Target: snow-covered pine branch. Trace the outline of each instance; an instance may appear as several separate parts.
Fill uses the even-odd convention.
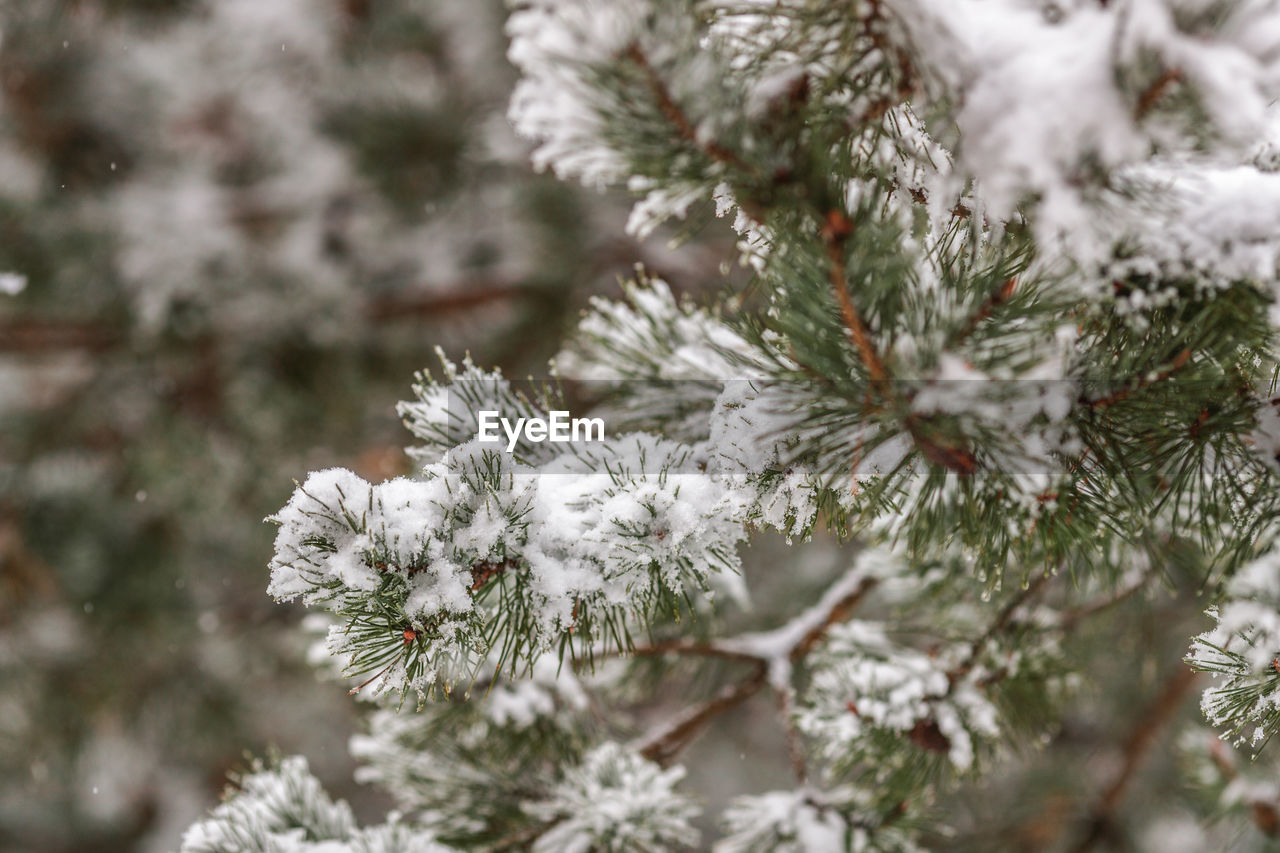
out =
[[[769,696],[788,750],[795,788],[741,796],[725,812],[719,850],[899,851],[947,833],[930,809],[951,791],[1047,736],[1104,650],[1079,639],[1083,624],[1169,588],[1222,585],[1215,630],[1196,639],[1189,661],[1220,676],[1203,701],[1212,723],[1262,742],[1277,729],[1278,567],[1266,548],[1280,513],[1274,393],[1278,250],[1273,151],[1280,83],[1280,9],[1274,2],[953,0],[623,0],[520,0],[509,17],[510,58],[521,74],[509,117],[535,144],[534,163],[589,186],[626,188],[637,200],[629,228],[643,238],[665,223],[684,236],[730,214],[752,285],[713,306],[697,306],[642,270],[619,302],[596,299],[554,364],[552,381],[520,394],[502,374],[446,360],[440,381],[423,374],[400,412],[417,440],[415,476],[374,485],[340,469],[312,474],[280,513],[270,593],[330,611],[329,651],[376,692],[418,692],[417,717],[379,711],[353,750],[427,830],[460,849],[664,850],[697,844],[696,811],[676,759],[722,715]],[[742,545],[773,530],[799,553],[859,537],[861,550],[803,592],[802,573],[761,582],[771,616],[743,631]],[[601,442],[484,444],[482,412],[536,419],[572,400],[617,427]],[[1085,849],[1110,822],[1136,768],[1195,676],[1180,668],[1127,740],[1117,777],[1079,830]],[[675,673],[699,690],[654,723],[628,713]]]

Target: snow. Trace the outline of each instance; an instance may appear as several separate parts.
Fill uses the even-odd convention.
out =
[[[23,292],[27,288],[28,281],[26,276],[15,272],[0,272],[0,294],[11,296],[15,296]]]
[[[423,690],[440,680],[447,685],[466,671],[465,662],[487,646],[480,628],[500,615],[501,600],[480,606],[474,597],[475,567],[486,565],[521,576],[534,634],[528,638],[531,657],[553,645],[559,633],[572,627],[581,603],[629,611],[636,601],[710,588],[710,575],[738,572],[737,543],[745,538],[737,501],[723,484],[691,467],[688,447],[648,434],[629,434],[590,444],[590,450],[569,449],[537,468],[521,464],[507,454],[472,441],[449,450],[440,461],[426,465],[418,479],[400,478],[374,485],[341,468],[313,473],[272,521],[279,525],[268,593],[282,600],[297,598],[342,613],[383,613],[390,606],[416,631],[435,662],[410,686],[398,662],[377,679],[375,692],[400,686]],[[362,646],[353,644],[343,625],[334,625],[329,636],[330,651],[349,663]],[[398,631],[388,631],[386,642],[391,650],[403,643]],[[400,578],[402,585],[387,587],[388,578]]]
[[[698,832],[689,823],[700,811],[692,801],[674,789],[686,773],[680,766],[663,769],[615,743],[607,742],[589,752],[579,767],[569,769],[546,801],[525,803],[525,810],[542,820],[555,822],[532,846],[533,853],[584,853],[605,847],[641,851],[665,850],[697,844]]]
[[[1275,662],[1280,643],[1280,551],[1272,544],[1260,556],[1239,569],[1227,583],[1223,600],[1206,611],[1216,622],[1214,628],[1194,638],[1187,660],[1190,664],[1209,670],[1212,680],[1202,693],[1201,708],[1210,723],[1243,741],[1245,732],[1252,728],[1255,747],[1275,732],[1263,724],[1274,711],[1280,697],[1271,686],[1276,675]]]
[[[270,769],[259,768],[240,779],[237,793],[187,830],[182,840],[181,853],[228,853],[251,850],[269,850],[275,853],[450,853],[451,849],[436,842],[430,832],[398,820],[394,815],[387,823],[367,828],[357,828],[352,810],[345,801],[333,801],[310,772],[306,759],[295,756],[282,759],[278,766]]]
[[[1211,136],[1216,150],[1227,155],[1253,143],[1266,128],[1268,106],[1277,94],[1276,44],[1280,42],[1276,15],[1264,4],[1240,4],[1216,30],[1194,29],[1176,14],[1177,4],[1154,0],[1105,7],[1085,3],[1054,19],[1017,0],[961,0],[951,3],[893,0],[890,4],[931,77],[959,106],[954,115],[960,141],[955,152],[959,174],[976,179],[990,214],[1005,220],[1029,202],[1038,236],[1047,248],[1062,240],[1068,252],[1085,259],[1108,254],[1111,231],[1096,211],[1105,193],[1090,173],[1105,174],[1147,161],[1154,151],[1189,152],[1188,135]],[[1190,87],[1207,116],[1208,127],[1187,126],[1161,113],[1159,100],[1147,105],[1142,99],[1168,70],[1176,70],[1178,86]],[[1216,236],[1229,232],[1202,230]]]
[[[804,638],[826,623],[838,603],[862,590],[868,590],[882,579],[898,571],[900,567],[877,549],[867,549],[860,554],[853,567],[825,590],[819,601],[778,628],[770,631],[739,635],[720,644],[725,649],[773,661],[787,661]],[[789,672],[779,668],[778,676],[789,676]],[[788,680],[774,685],[785,689]]]
[[[524,75],[511,98],[509,117],[521,134],[541,141],[532,156],[536,168],[552,168],[560,178],[577,178],[587,185],[602,188],[627,176],[625,160],[602,141],[601,120],[595,108],[595,93],[585,78],[581,64],[608,59],[636,37],[650,6],[641,0],[535,0],[512,13],[506,29],[511,40],[508,58]]]
[[[713,845],[713,853],[749,853],[766,848],[781,853],[817,853],[850,849],[847,839],[850,829],[837,809],[825,807],[809,789],[791,791],[773,791],[762,794],[737,798],[728,808],[723,818],[728,834]]]

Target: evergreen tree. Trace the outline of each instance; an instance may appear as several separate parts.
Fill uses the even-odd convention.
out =
[[[519,383],[467,360],[424,373],[399,411],[414,437],[415,474],[374,484],[343,468],[313,472],[280,511],[268,592],[328,614],[324,648],[335,672],[379,707],[352,746],[365,778],[386,785],[401,809],[384,824],[359,829],[346,805],[328,799],[299,758],[251,768],[225,804],[187,833],[184,850],[666,850],[710,844],[718,851],[900,851],[924,849],[1172,849],[1171,834],[1194,849],[1246,849],[1280,833],[1280,795],[1238,748],[1260,751],[1280,726],[1280,572],[1273,549],[1280,440],[1273,333],[1280,241],[1273,103],[1280,87],[1280,9],[1274,2],[958,0],[524,0],[509,15],[510,58],[521,73],[509,110],[516,129],[536,142],[533,163],[591,187],[624,187],[638,197],[627,227],[642,237],[668,221],[685,236],[728,217],[751,282],[702,307],[676,297],[660,278],[641,269],[622,301],[596,300],[542,380]],[[724,807],[712,841],[680,760],[698,736],[757,695],[770,698],[794,778],[772,790],[746,792]],[[1135,708],[1116,761],[1075,804],[1060,806],[1030,751],[1078,744],[1079,707]],[[1220,740],[1188,728],[1175,758],[1198,787],[1163,799],[1155,779],[1145,815],[1122,808],[1142,764],[1177,722],[1181,699],[1196,688]],[[556,443],[533,431],[485,441],[488,417],[529,424],[563,411],[602,418],[604,438]],[[690,694],[680,708],[650,708],[655,683],[677,682]],[[743,553],[785,537],[770,566],[744,570]],[[840,569],[824,576],[804,554],[834,555]],[[1203,829],[1198,818],[1229,810],[1241,817]],[[1194,626],[1206,606],[1217,626]]]

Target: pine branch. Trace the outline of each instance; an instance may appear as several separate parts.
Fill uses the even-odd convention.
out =
[[[0,353],[27,353],[54,352],[66,350],[85,350],[96,352],[109,349],[124,343],[125,337],[121,330],[100,322],[28,318],[0,321]]]
[[[871,577],[860,578],[856,586],[851,589],[842,589],[840,585],[834,586],[819,604],[807,614],[801,614],[793,623],[809,623],[808,628],[798,643],[791,648],[788,657],[794,663],[803,660],[823,638],[833,625],[847,620],[857,606],[869,592],[878,585],[878,579]],[[813,618],[824,611],[820,619]]]
[[[680,639],[674,639],[634,647],[630,650],[616,650],[615,654],[642,657],[659,657],[669,654],[697,657],[713,657],[728,660],[756,664],[764,661],[760,656],[725,647],[714,642],[699,642]]]
[[[753,632],[719,640],[700,642],[678,639],[654,643],[615,653],[647,657],[669,654],[719,658],[754,664],[796,663],[804,659],[835,624],[847,620],[855,608],[879,583],[878,578],[851,571],[830,587],[819,602],[778,628],[764,632]]]
[[[1149,582],[1156,576],[1156,570],[1151,568],[1141,574],[1138,580],[1109,595],[1105,595],[1074,608],[1062,611],[1059,618],[1059,629],[1070,632],[1081,622],[1125,601],[1146,587]]]
[[[887,25],[888,19],[882,0],[869,0],[867,14],[863,21],[862,34],[883,57],[888,58],[892,57],[898,77],[895,95],[899,102],[907,101],[914,95],[917,88],[917,75],[911,58],[907,51],[900,46],[891,45],[882,29],[875,24]],[[895,104],[891,98],[886,95],[874,100],[859,117],[859,121],[864,123],[881,119]]]
[[[502,574],[509,569],[515,566],[517,561],[508,559],[500,563],[482,562],[473,566],[471,570],[472,582],[470,590],[474,592],[482,588],[489,580]]]
[[[555,826],[560,821],[550,821],[526,827],[494,842],[491,848],[494,853],[510,850],[520,850],[525,851],[530,850],[535,841]]]
[[[1280,802],[1255,797],[1249,799],[1250,817],[1261,832],[1270,839],[1280,838]],[[1226,747],[1218,737],[1210,736],[1209,751],[1210,760],[1226,782],[1230,784],[1239,776],[1239,772],[1226,753]]]
[[[805,748],[802,737],[794,722],[794,707],[793,694],[790,689],[774,685],[774,690],[778,714],[783,726],[789,761],[797,784],[802,786],[808,783],[808,775]]]
[[[473,281],[462,281],[437,293],[417,294],[391,294],[371,300],[364,311],[370,321],[377,323],[402,319],[414,316],[432,318],[440,314],[477,308],[491,303],[530,298],[538,293],[535,287],[521,282],[496,279],[481,279]]]
[[[856,570],[852,570],[827,590],[820,601],[807,610],[794,617],[786,624],[770,631],[746,634],[720,641],[719,646],[738,652],[748,654],[776,669],[783,669],[804,659],[835,624],[847,619],[856,607],[879,583],[879,579]]]

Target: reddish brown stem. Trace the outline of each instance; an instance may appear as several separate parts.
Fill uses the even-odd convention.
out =
[[[1190,360],[1192,353],[1190,349],[1183,349],[1174,357],[1169,367],[1157,373],[1152,378],[1144,378],[1128,387],[1124,388],[1104,397],[1096,399],[1088,399],[1082,395],[1079,401],[1090,408],[1099,409],[1107,407],[1123,401],[1132,395],[1151,386],[1167,379],[1180,369]]]
[[[1169,68],[1164,71],[1150,86],[1140,94],[1134,112],[1135,119],[1140,120],[1146,116],[1156,105],[1172,86],[1181,81],[1183,77],[1181,70],[1176,68]]]
[[[639,754],[645,758],[666,766],[686,746],[693,741],[711,719],[741,704],[754,695],[766,684],[767,667],[763,664],[758,664],[752,677],[727,687],[711,699],[687,709],[670,725],[649,738],[639,748]]]
[[[480,589],[491,579],[503,573],[514,565],[514,561],[509,559],[499,563],[481,562],[471,568],[472,582],[470,590],[474,592]]]
[[[518,283],[499,281],[478,281],[474,282],[463,282],[437,293],[421,294],[391,295],[371,300],[366,309],[366,315],[372,322],[385,322],[411,317],[427,317],[477,307],[495,302],[526,298],[534,293],[533,288]]]
[[[878,579],[869,577],[865,579],[851,592],[835,602],[822,621],[811,628],[792,649],[789,654],[790,660],[794,663],[804,659],[835,624],[846,621],[860,602],[878,583]]]
[[[629,653],[637,657],[655,657],[671,654],[699,657],[711,657],[754,664],[762,661],[758,656],[708,643],[700,643],[682,640],[670,640],[634,647]]]
[[[633,43],[621,54],[636,65],[641,72],[654,97],[660,112],[677,133],[678,137],[696,147],[715,161],[746,171],[751,171],[735,153],[714,140],[706,141],[700,140],[695,127],[681,107],[676,103],[669,89],[638,44]]]
[[[0,322],[0,352],[27,353],[50,352],[69,350],[101,351],[119,344],[123,337],[118,331],[104,324],[88,321],[65,321],[30,318]]]
[[[952,688],[963,678],[970,673],[991,640],[1001,633],[1009,626],[1017,612],[1025,603],[1040,592],[1052,576],[1046,572],[1033,580],[1001,609],[996,618],[981,635],[971,643],[969,652],[964,660],[947,674],[949,684]]]
[[[1011,277],[989,295],[969,319],[953,341],[953,345],[962,342],[970,336],[976,328],[994,312],[1001,305],[1012,297],[1017,287],[1017,277]]]
[[[1091,849],[1105,837],[1112,823],[1115,814],[1129,786],[1161,732],[1177,712],[1197,679],[1198,673],[1180,664],[1158,695],[1144,711],[1127,739],[1123,748],[1121,767],[1112,782],[1108,785],[1091,814],[1086,834],[1073,849],[1077,853],[1083,853]]]
[[[888,380],[888,373],[873,344],[869,330],[853,302],[848,290],[846,274],[845,243],[854,226],[840,210],[829,210],[826,216],[826,222],[822,230],[822,235],[830,262],[830,280],[849,337],[875,385],[882,385]]]

